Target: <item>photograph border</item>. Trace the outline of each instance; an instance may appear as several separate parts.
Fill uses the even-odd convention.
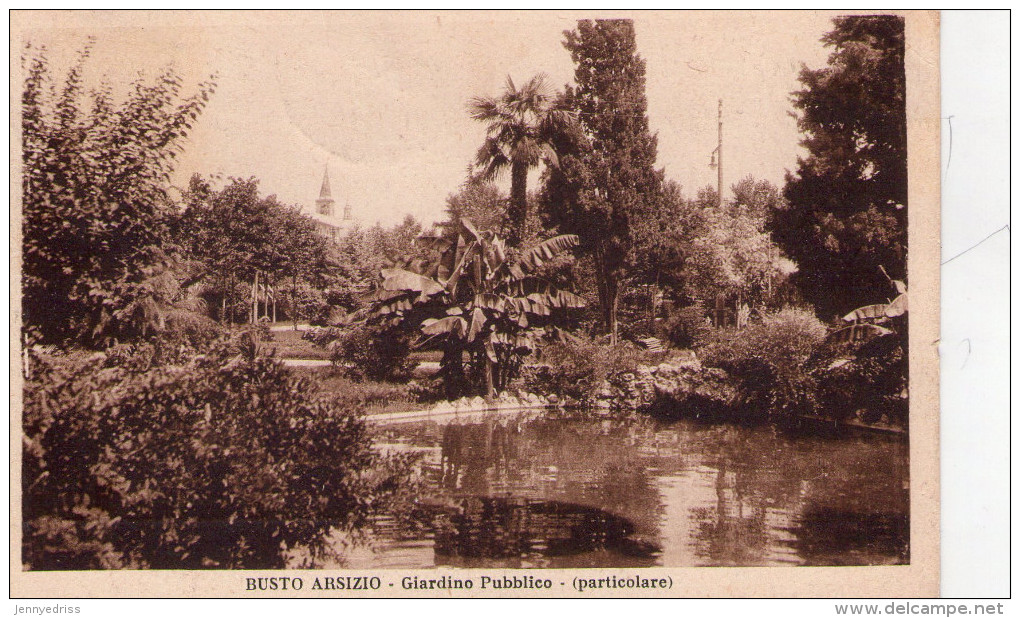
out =
[[[670,577],[671,587],[658,593],[641,591],[640,597],[816,597],[843,598],[936,597],[939,592],[939,402],[940,138],[939,13],[934,11],[899,11],[906,19],[906,55],[909,202],[908,231],[908,266],[911,302],[909,317],[910,495],[910,565],[845,567],[676,567],[583,569],[585,577]],[[40,17],[53,25],[74,17],[74,12],[11,12],[11,255],[11,407],[10,467],[11,473],[10,586],[11,598],[120,598],[383,597],[413,598],[449,596],[445,593],[400,589],[399,579],[412,575],[435,577],[454,575],[461,578],[500,577],[506,574],[539,576],[566,583],[547,590],[482,591],[477,588],[455,592],[457,597],[635,597],[635,590],[603,590],[580,594],[568,583],[579,573],[572,569],[463,569],[441,568],[419,571],[392,569],[342,571],[343,576],[379,576],[384,583],[375,591],[311,591],[308,583],[317,576],[338,576],[338,570],[81,571],[49,572],[22,570],[20,492],[22,383],[20,337],[20,174],[14,162],[20,159],[19,82],[20,32],[39,25]],[[247,591],[246,580],[253,577],[300,577],[306,582],[302,590]],[[164,21],[186,24],[209,16],[185,12],[161,13]],[[258,21],[272,19],[280,13],[239,13],[233,17]],[[599,17],[605,13],[566,11],[555,14],[569,19]],[[133,12],[116,19],[132,21],[144,16]],[[612,12],[613,17],[637,16],[631,13]]]

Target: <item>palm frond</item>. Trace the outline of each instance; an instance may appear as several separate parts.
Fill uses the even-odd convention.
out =
[[[902,293],[886,306],[884,314],[887,317],[898,317],[908,312],[908,298],[906,293]]]
[[[542,159],[544,159],[547,164],[559,168],[559,159],[557,154],[550,144],[543,142],[539,144],[540,155]]]
[[[500,104],[494,99],[490,97],[472,97],[468,103],[468,110],[472,119],[482,121],[488,121],[499,118],[503,115],[500,112]]]
[[[535,165],[539,162],[542,150],[540,146],[533,137],[523,137],[512,142],[510,157],[511,161],[522,162],[530,166]]]
[[[473,342],[484,326],[487,320],[485,315],[481,308],[475,307],[472,312],[470,327],[467,336],[467,342]]]

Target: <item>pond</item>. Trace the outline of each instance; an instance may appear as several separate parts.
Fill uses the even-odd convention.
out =
[[[532,413],[470,421],[422,422],[378,428],[382,448],[421,452],[421,495],[413,516],[379,520],[368,545],[350,552],[345,566],[356,568],[421,568],[451,566],[483,568],[681,566],[846,565],[902,564],[909,562],[909,496],[907,439],[897,435],[822,436],[787,432],[771,426],[744,426],[684,421],[665,423],[642,417],[623,420],[553,418]]]

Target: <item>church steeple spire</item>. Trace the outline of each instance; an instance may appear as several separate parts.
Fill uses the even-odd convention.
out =
[[[327,165],[324,172],[319,198],[316,200],[317,212],[322,215],[333,216],[333,206],[336,201],[332,198]]]

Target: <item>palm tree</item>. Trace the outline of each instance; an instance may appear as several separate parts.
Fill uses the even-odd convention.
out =
[[[507,235],[507,245],[516,247],[520,244],[527,214],[527,176],[530,169],[543,161],[554,166],[558,164],[558,158],[551,144],[553,133],[572,119],[562,101],[548,88],[545,74],[537,74],[518,90],[509,75],[503,93],[498,97],[473,97],[469,103],[470,117],[487,124],[487,137],[477,154],[475,164],[484,180],[493,180],[509,168],[511,176],[511,193],[508,217],[511,227]]]

